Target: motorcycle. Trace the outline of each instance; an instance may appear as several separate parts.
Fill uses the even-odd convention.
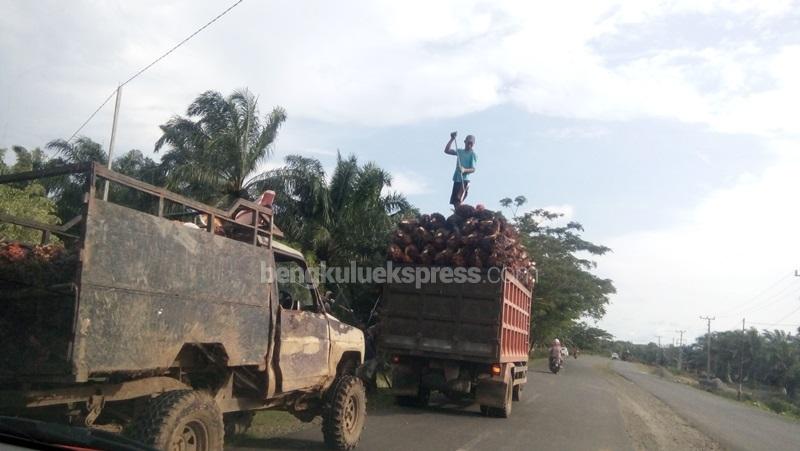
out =
[[[549,367],[550,371],[554,374],[557,374],[561,368],[562,365],[560,360],[556,357],[550,357],[549,362]]]

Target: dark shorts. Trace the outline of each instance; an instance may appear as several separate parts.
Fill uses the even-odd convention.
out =
[[[453,205],[460,205],[467,196],[469,188],[469,181],[462,182],[454,182],[453,185],[450,201],[449,203]]]

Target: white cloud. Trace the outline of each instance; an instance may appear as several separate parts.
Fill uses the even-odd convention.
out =
[[[427,179],[426,179],[420,174],[413,171],[403,170],[398,171],[391,171],[392,177],[392,181],[391,188],[385,189],[385,191],[396,191],[405,195],[406,196],[425,194],[431,192],[431,187]]]
[[[290,117],[302,116],[327,121],[375,125],[402,124],[478,111],[507,102],[544,115],[605,120],[659,117],[706,124],[717,130],[777,135],[800,132],[792,111],[800,101],[800,47],[788,43],[768,48],[756,43],[761,34],[793,8],[789,1],[611,1],[586,3],[579,8],[559,2],[417,2],[284,3],[245,2],[124,89],[120,143],[149,150],[158,135],[157,125],[183,110],[198,93],[206,89],[230,90],[246,85],[261,96],[265,109],[275,103],[287,107]],[[52,137],[69,135],[113,87],[221,10],[218,2],[187,1],[172,3],[70,3],[11,3],[0,20],[0,64],[10,69],[0,74],[0,141],[34,145]],[[742,39],[700,43],[680,34],[684,14],[729,15],[753,20],[733,22]],[[672,47],[660,48],[653,42],[638,40],[631,28],[671,19],[675,37]],[[614,64],[604,50],[593,45],[608,39],[636,46],[637,54]],[[108,136],[111,108],[107,107],[86,130],[93,137]],[[739,28],[755,21],[755,30]]]
[[[633,233],[605,241],[614,252],[599,259],[599,269],[603,275],[614,279],[618,292],[602,324],[613,332],[632,331],[638,340],[651,340],[655,330],[692,329],[699,334],[702,324],[698,315],[718,316],[713,328],[730,329],[744,316],[750,321],[773,323],[781,319],[794,308],[800,306],[800,279],[777,297],[757,299],[747,308],[738,311],[736,307],[780,277],[788,275],[800,265],[800,237],[797,233],[800,216],[795,197],[800,190],[800,155],[798,142],[774,142],[776,158],[773,165],[760,174],[743,173],[734,186],[714,192],[693,208],[685,211],[683,220],[676,227]],[[800,325],[800,313],[782,321]]]
[[[547,129],[540,132],[539,134],[552,139],[565,141],[568,140],[580,140],[596,138],[607,135],[610,131],[606,128],[597,126],[568,126],[564,127],[560,127]]]

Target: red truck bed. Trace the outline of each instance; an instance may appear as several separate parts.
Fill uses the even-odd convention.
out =
[[[395,283],[387,284],[384,291],[380,345],[385,351],[427,357],[488,363],[502,363],[528,361],[531,302],[531,291],[508,272],[504,273],[504,280],[499,280],[499,273],[484,273],[480,283],[445,284],[440,282],[424,284],[418,289],[413,283]]]

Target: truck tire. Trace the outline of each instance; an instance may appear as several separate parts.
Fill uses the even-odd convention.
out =
[[[336,380],[326,395],[326,405],[323,414],[322,431],[326,445],[330,448],[340,450],[349,450],[357,447],[366,419],[366,394],[361,380],[354,376],[348,375],[343,375]]]
[[[508,418],[511,414],[513,403],[513,396],[514,388],[512,379],[508,378],[507,386],[506,391],[506,395],[504,400],[503,407],[488,407],[487,412],[488,416],[499,418]]]
[[[396,404],[406,407],[413,407],[422,408],[427,406],[429,402],[430,398],[430,389],[419,387],[417,396],[396,396],[395,398]]]
[[[515,385],[513,389],[512,396],[512,400],[515,401],[520,401],[520,395],[522,391],[522,385]]]
[[[189,390],[180,390],[164,393],[150,400],[144,410],[135,420],[129,433],[131,437],[158,450],[191,449],[199,451],[213,451],[222,450],[224,439],[223,416],[215,401],[207,394]]]

